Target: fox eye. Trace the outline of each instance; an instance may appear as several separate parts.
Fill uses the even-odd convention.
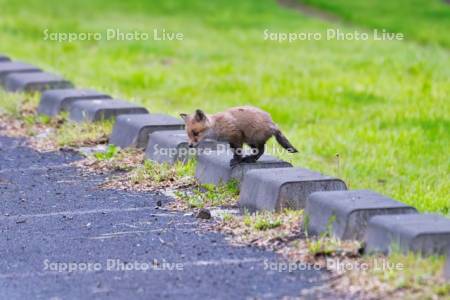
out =
[[[193,131],[192,132],[193,136],[197,137],[199,134],[199,132]]]

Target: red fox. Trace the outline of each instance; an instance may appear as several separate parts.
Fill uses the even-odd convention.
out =
[[[189,147],[195,147],[201,141],[207,138],[228,142],[233,153],[233,157],[230,162],[230,166],[234,166],[239,163],[243,162],[248,163],[255,163],[263,154],[265,149],[265,145],[268,139],[274,136],[279,144],[289,152],[292,153],[298,152],[281,132],[268,113],[258,108],[249,106],[231,108],[225,111],[210,115],[205,114],[202,110],[197,109],[194,114],[180,114],[186,125],[186,131],[189,138]],[[242,148],[244,143],[248,145],[252,148],[252,154],[244,157],[242,155]]]

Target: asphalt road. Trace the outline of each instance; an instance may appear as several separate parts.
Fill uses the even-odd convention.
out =
[[[156,209],[156,201],[168,202],[172,200],[160,194],[129,192],[97,189],[97,185],[105,179],[101,176],[85,174],[67,164],[81,157],[71,152],[40,153],[26,146],[24,140],[0,137],[0,299],[224,299],[265,299],[298,296],[301,292],[323,284],[324,277],[322,272],[313,270],[288,272],[280,272],[268,269],[266,265],[282,261],[276,254],[249,247],[236,247],[229,245],[221,234],[202,231],[198,224],[199,220],[192,216]]]

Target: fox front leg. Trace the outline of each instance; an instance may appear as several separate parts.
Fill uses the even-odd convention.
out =
[[[233,157],[230,161],[230,167],[233,167],[240,163],[242,160],[242,144],[234,143],[230,143],[230,147],[233,154]]]

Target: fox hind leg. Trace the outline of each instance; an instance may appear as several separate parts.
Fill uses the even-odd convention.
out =
[[[254,163],[263,155],[265,150],[265,145],[263,144],[259,144],[261,145],[250,145],[253,154],[246,156],[242,159],[242,162],[249,163]]]
[[[242,149],[243,145],[238,143],[230,143],[230,147],[232,152],[233,152],[233,157],[230,161],[230,166],[232,167],[238,164],[242,161]]]

